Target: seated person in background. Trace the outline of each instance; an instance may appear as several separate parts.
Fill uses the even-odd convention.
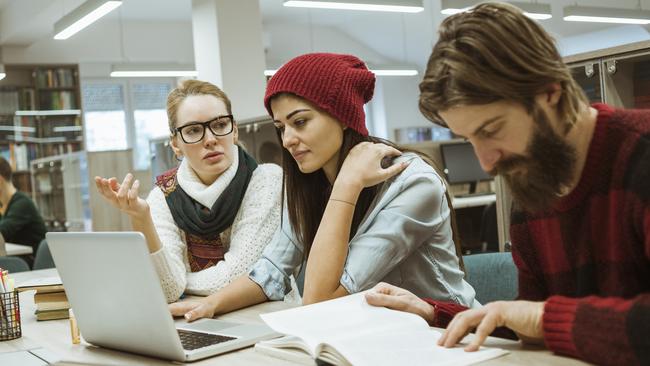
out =
[[[200,301],[181,302],[170,305],[171,314],[191,320],[223,313],[269,300],[280,300],[289,292],[291,276],[297,276],[306,261],[303,303],[308,304],[336,298],[369,289],[381,280],[403,286],[418,294],[470,307],[479,305],[474,301],[475,292],[463,279],[463,273],[459,266],[458,247],[453,238],[451,221],[452,215],[443,179],[433,168],[415,153],[405,153],[389,142],[368,136],[363,107],[372,97],[376,78],[357,57],[347,55],[316,53],[297,57],[285,64],[268,82],[264,104],[274,120],[283,149],[284,191],[286,196],[281,227],[249,274],[241,277],[225,288]],[[387,157],[397,157],[392,165],[381,166],[381,161]]]
[[[472,143],[484,170],[504,178],[512,193],[514,203],[510,228],[513,259],[518,269],[520,301],[495,302],[478,309],[463,311],[462,307],[437,301],[424,302],[407,291],[383,284],[367,295],[368,303],[421,314],[433,326],[448,327],[439,343],[450,348],[476,327],[476,339],[465,349],[476,350],[496,327],[505,326],[516,332],[522,340],[543,343],[552,351],[594,363],[609,365],[650,365],[650,111],[616,109],[603,104],[589,105],[585,95],[562,60],[551,38],[538,23],[525,16],[519,9],[507,4],[484,3],[466,12],[451,16],[443,22],[420,89],[420,110],[432,121],[446,126]]]
[[[33,256],[36,252],[39,244],[45,238],[46,228],[44,221],[34,203],[27,195],[17,190],[12,182],[12,168],[6,159],[0,157],[0,233],[2,245],[6,242],[31,246],[33,249],[33,254],[27,258],[29,262],[33,262]]]
[[[145,201],[138,197],[139,182],[129,173],[120,185],[115,178],[106,179],[95,177],[97,188],[106,200],[129,215],[134,230],[144,234],[163,289],[169,303],[177,300],[184,291],[190,294],[209,295],[248,271],[253,263],[259,259],[263,249],[273,236],[280,223],[281,169],[273,164],[258,165],[243,149],[237,146],[238,130],[232,115],[230,101],[224,92],[211,83],[189,79],[170,92],[167,102],[171,146],[178,159],[183,158],[179,166],[157,177],[156,185]]]

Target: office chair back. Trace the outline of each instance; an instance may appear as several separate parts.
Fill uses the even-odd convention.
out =
[[[498,252],[496,253],[487,253],[464,256],[465,263],[466,281],[476,290],[476,299],[483,304],[500,300],[513,300],[517,297],[518,287],[517,269],[514,263],[510,252]]]
[[[21,258],[12,256],[2,256],[0,259],[0,268],[7,270],[11,273],[22,272],[29,271],[30,270],[29,266],[27,262]]]
[[[53,268],[55,267],[54,261],[51,254],[46,240],[44,238],[40,243],[37,250],[34,261],[33,270]]]
[[[484,250],[491,252],[498,252],[499,250],[498,225],[497,220],[496,203],[494,202],[485,207],[482,214],[480,230],[480,241],[484,246]]]

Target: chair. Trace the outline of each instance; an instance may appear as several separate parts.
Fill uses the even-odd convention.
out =
[[[498,252],[499,250],[498,225],[497,220],[496,203],[494,202],[485,207],[482,214],[480,230],[480,240],[485,251],[492,252]]]
[[[22,272],[29,271],[30,270],[29,266],[27,262],[21,258],[13,256],[2,256],[0,259],[0,267],[5,270],[7,270],[11,273]]]
[[[518,289],[518,285],[517,270],[515,266],[510,252],[499,252],[495,253],[486,253],[463,256],[464,261],[467,281],[476,291],[476,299],[483,304],[500,300],[513,300],[517,297]]]
[[[54,268],[55,266],[54,262],[52,257],[47,243],[44,238],[40,243],[36,252],[33,268],[35,270],[39,269],[43,269]]]

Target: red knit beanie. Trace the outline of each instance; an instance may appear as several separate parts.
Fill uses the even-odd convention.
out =
[[[264,103],[269,114],[273,116],[270,104],[271,97],[281,93],[292,93],[309,101],[330,114],[342,123],[355,130],[366,137],[368,133],[365,124],[365,114],[362,106],[373,97],[375,78],[373,73],[369,71],[363,62],[355,56],[329,53],[311,53],[296,57],[285,64],[272,76],[267,85]]]

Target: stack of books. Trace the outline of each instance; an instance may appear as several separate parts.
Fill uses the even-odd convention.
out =
[[[63,319],[69,318],[69,311],[70,305],[62,286],[50,286],[50,288],[37,290],[34,296],[34,301],[36,305],[36,309],[35,313],[38,321],[44,320]]]
[[[60,278],[58,277],[41,278],[27,281],[17,286],[18,291],[22,291],[35,290],[34,300],[36,307],[35,315],[38,321],[44,320],[65,319],[69,318],[69,310],[70,306],[62,284]]]

